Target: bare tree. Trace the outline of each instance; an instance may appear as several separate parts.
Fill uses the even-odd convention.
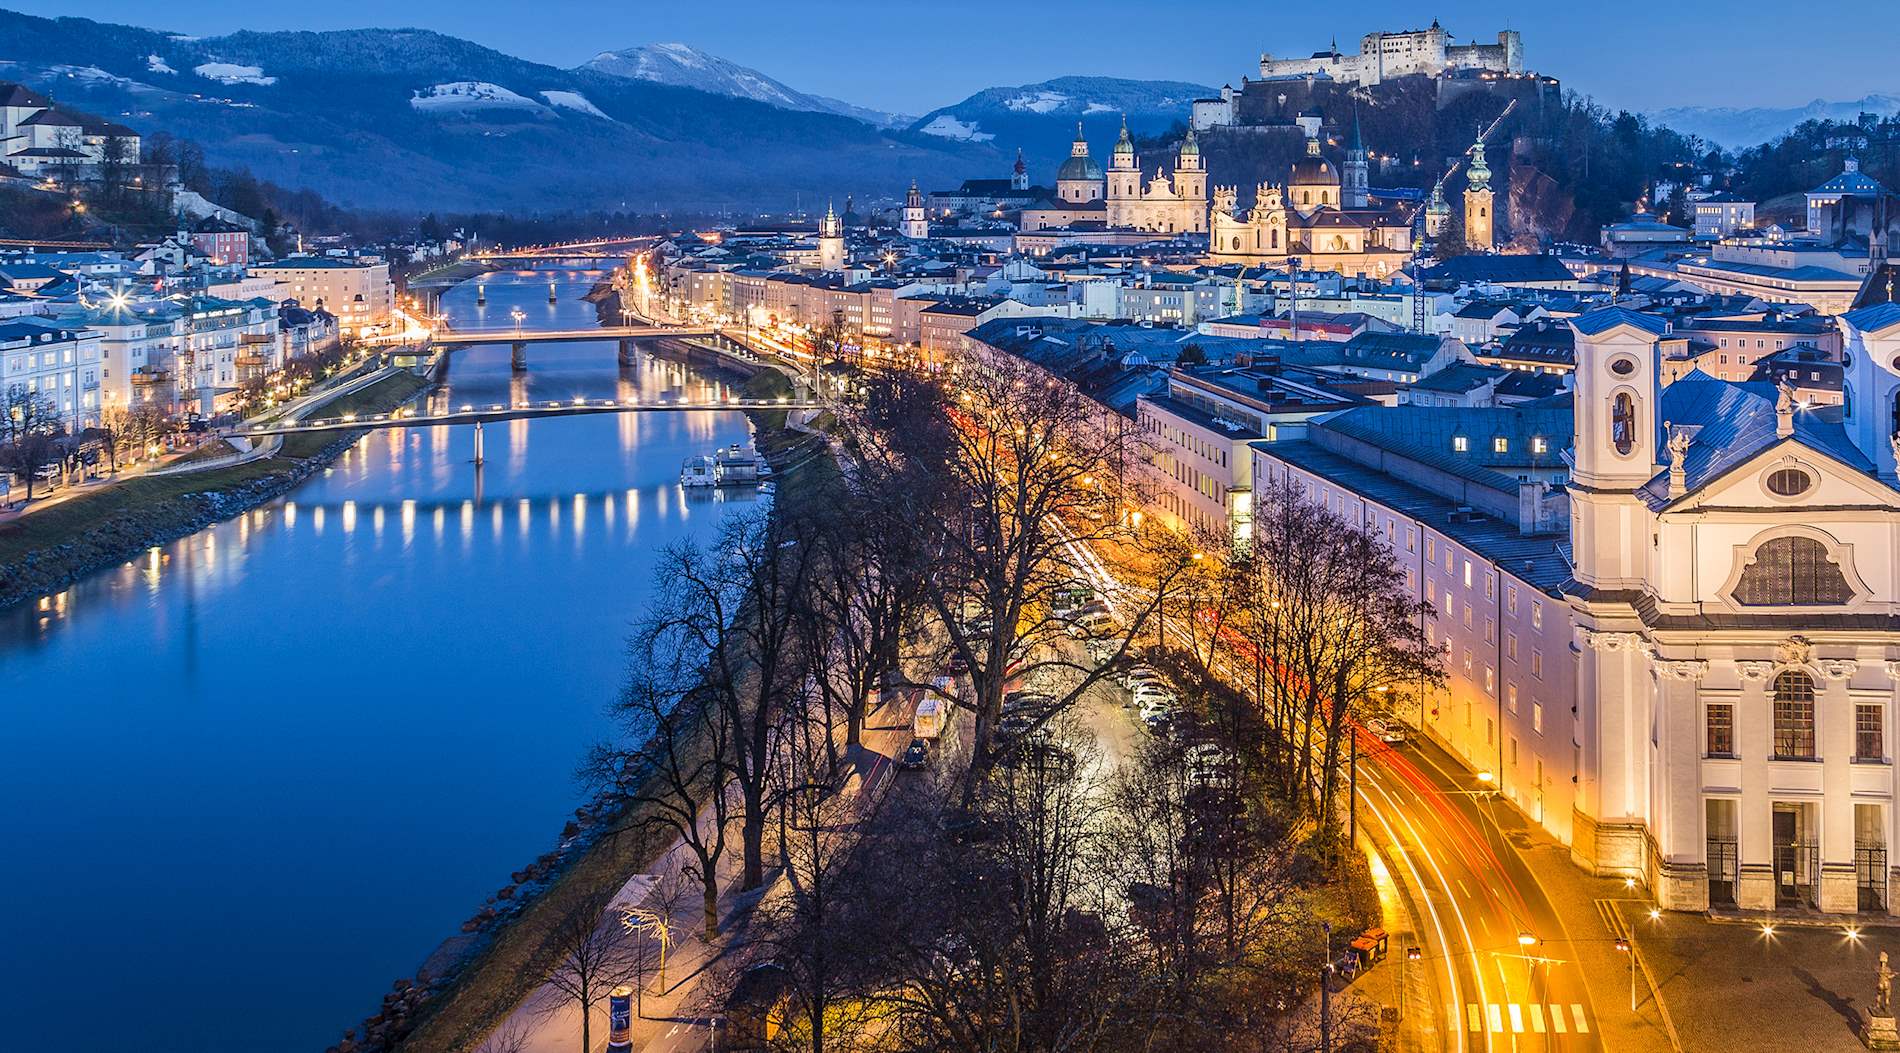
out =
[[[40,470],[59,461],[62,455],[60,440],[66,430],[55,401],[43,392],[30,391],[19,384],[7,388],[0,400],[0,438],[4,438],[4,454],[7,466],[26,481],[26,501],[32,501],[34,484]]]
[[[616,710],[624,731],[621,743],[596,745],[582,771],[584,781],[621,799],[626,814],[637,816],[642,826],[667,830],[679,839],[691,857],[702,892],[702,931],[709,942],[719,933],[718,868],[725,855],[731,823],[734,739],[731,713],[700,680],[704,654],[687,650],[696,644],[672,617],[651,614],[631,645],[633,661]]]
[[[764,881],[764,841],[768,826],[779,728],[784,710],[797,704],[804,687],[804,664],[799,661],[798,610],[812,570],[812,545],[783,520],[761,515],[729,515],[712,548],[676,545],[663,554],[658,573],[665,583],[655,608],[663,613],[662,631],[678,635],[682,647],[705,658],[702,685],[708,704],[720,707],[733,743],[722,760],[740,798],[742,889],[758,888]]]
[[[1442,651],[1428,640],[1422,629],[1431,615],[1430,604],[1413,598],[1387,544],[1367,529],[1306,498],[1295,483],[1284,481],[1256,489],[1253,553],[1260,591],[1271,598],[1268,651],[1262,660],[1276,700],[1274,722],[1290,749],[1283,790],[1290,798],[1307,800],[1325,836],[1335,832],[1335,808],[1347,737],[1358,721],[1394,694],[1443,683]]]
[[[632,953],[630,935],[617,918],[608,916],[617,888],[610,887],[578,896],[556,922],[549,937],[560,956],[546,982],[563,997],[557,1005],[570,1005],[579,1012],[582,1024],[581,1053],[592,1053],[591,1026],[595,1011],[605,1003],[614,987],[637,980],[636,956]]]
[[[1047,671],[1072,674],[1044,718],[1066,709],[1128,652],[1132,640],[1145,631],[1191,561],[1193,549],[1142,516],[1149,443],[1132,424],[1027,361],[1001,356],[968,362],[956,378],[954,398],[943,384],[912,378],[889,398],[902,412],[878,412],[876,397],[861,422],[858,446],[879,471],[919,502],[909,519],[920,530],[934,572],[925,581],[924,597],[945,628],[950,652],[969,668],[976,721],[972,771],[978,778],[993,763],[993,733],[1008,683]],[[1077,666],[1048,645],[1062,636],[1069,624],[1056,613],[1059,598],[1095,559],[1111,560],[1112,580],[1098,580],[1119,617],[1119,629],[1110,636],[1112,659],[1099,666]]]

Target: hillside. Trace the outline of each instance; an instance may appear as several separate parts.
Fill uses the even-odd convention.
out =
[[[861,121],[584,69],[564,70],[529,62],[444,34],[414,29],[255,33],[200,39],[77,18],[46,19],[0,10],[0,74],[147,132],[162,131],[200,142],[214,165],[241,166],[281,185],[314,189],[348,206],[405,209],[544,211],[594,209],[780,207],[824,197],[897,195],[915,177],[949,178],[993,172],[1006,162],[997,147],[875,128]]]
[[[1026,153],[1033,179],[1045,181],[1053,177],[1053,170],[1067,154],[1079,120],[1100,154],[1107,154],[1124,114],[1135,134],[1156,134],[1187,123],[1193,99],[1214,94],[1215,89],[1187,82],[1133,80],[1104,77],[1069,76],[1021,86],[988,88],[955,104],[932,111],[913,123],[910,130],[941,140],[998,146],[1009,154],[1019,147]]]
[[[603,74],[664,84],[757,101],[787,109],[836,114],[859,120],[880,128],[904,127],[914,120],[911,116],[875,110],[826,97],[801,92],[761,72],[682,43],[661,43],[602,52],[579,68]]]

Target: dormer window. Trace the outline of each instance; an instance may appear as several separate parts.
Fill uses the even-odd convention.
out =
[[[1452,443],[1454,451],[1462,453],[1467,452],[1469,447],[1468,438],[1462,435],[1453,436]]]
[[[1534,436],[1531,441],[1532,452],[1536,454],[1543,454],[1547,452],[1548,444],[1546,439],[1541,436]]]
[[[1507,438],[1502,436],[1494,437],[1492,447],[1494,453],[1500,454],[1507,453],[1509,445]]]

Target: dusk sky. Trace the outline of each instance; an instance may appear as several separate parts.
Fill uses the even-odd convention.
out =
[[[1256,69],[1259,51],[1294,56],[1323,48],[1335,35],[1349,52],[1364,31],[1418,27],[1436,16],[1458,39],[1488,38],[1504,27],[1522,31],[1528,64],[1609,105],[1646,110],[1678,105],[1789,106],[1817,98],[1854,99],[1871,92],[1900,93],[1900,81],[1889,62],[1900,42],[1890,0],[1846,0],[1827,9],[1823,60],[1797,67],[1789,61],[1793,16],[1787,4],[1768,0],[1699,0],[1663,5],[1625,0],[1559,4],[1440,1],[1434,5],[1371,0],[1349,6],[1146,0],[1047,0],[1041,4],[948,5],[900,0],[726,0],[696,4],[606,3],[546,0],[531,5],[493,0],[411,0],[396,12],[385,2],[334,0],[322,5],[257,4],[252,0],[179,0],[162,6],[135,0],[0,0],[8,6],[42,15],[75,15],[209,36],[241,29],[331,29],[408,24],[456,35],[529,59],[564,67],[581,63],[600,50],[678,40],[758,69],[797,88],[865,105],[921,113],[989,86],[1021,84],[1071,73],[1186,80],[1218,86]]]

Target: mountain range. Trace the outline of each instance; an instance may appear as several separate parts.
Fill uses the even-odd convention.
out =
[[[1739,108],[1731,107],[1677,107],[1654,111],[1650,115],[1653,122],[1686,133],[1698,135],[1711,142],[1731,149],[1751,146],[1777,138],[1804,121],[1816,119],[1853,122],[1863,111],[1885,117],[1900,113],[1900,95],[1871,94],[1855,100],[1835,101],[1816,99],[1803,106],[1782,108],[1768,107]]]
[[[896,195],[915,177],[931,181],[1005,172],[1009,159],[998,147],[878,127],[854,117],[794,108],[585,67],[569,70],[533,63],[444,34],[416,29],[246,33],[198,39],[145,28],[0,11],[0,79],[24,83],[68,105],[119,120],[147,134],[162,131],[200,143],[212,164],[241,165],[282,186],[311,188],[346,206],[411,210],[782,209],[830,197]]]
[[[580,68],[609,75],[666,84],[755,101],[791,110],[827,113],[850,117],[879,128],[903,128],[915,120],[912,116],[875,110],[830,98],[801,92],[757,70],[748,68],[682,43],[660,43],[602,52]]]

